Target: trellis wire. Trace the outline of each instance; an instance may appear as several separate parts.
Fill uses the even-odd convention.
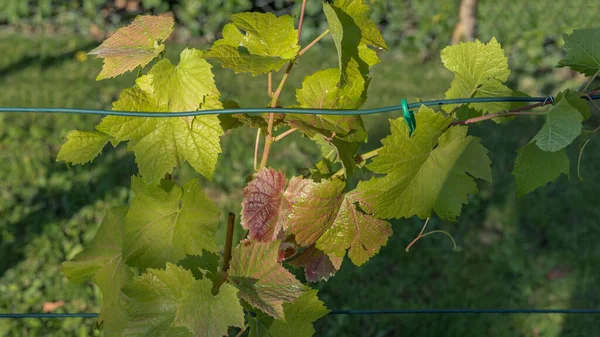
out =
[[[87,109],[59,108],[35,108],[13,107],[0,107],[0,113],[18,112],[25,113],[59,113],[93,115],[106,115],[136,117],[183,117],[222,114],[253,113],[282,113],[305,114],[336,115],[368,115],[402,110],[402,105],[395,105],[378,108],[353,110],[335,109],[280,108],[241,108],[210,110],[191,111],[179,112],[140,112]],[[554,102],[554,96],[545,96],[543,97],[483,97],[452,99],[448,99],[417,102],[408,104],[409,109],[419,108],[421,105],[430,106],[436,106],[456,104],[507,102],[541,103],[545,104]],[[582,96],[582,98],[589,100],[596,100],[600,99],[600,94],[589,96]]]
[[[403,310],[331,310],[328,315],[373,315],[392,314],[396,315],[401,314],[600,314],[600,309],[417,309],[413,310],[409,309]],[[99,313],[14,313],[12,314],[0,314],[0,319],[5,318],[23,319],[28,318],[94,318],[98,317]]]
[[[11,107],[0,107],[0,113],[59,113],[93,115],[106,115],[136,117],[179,117],[221,114],[254,113],[283,113],[306,114],[335,115],[367,115],[402,110],[402,104],[377,108],[357,110],[288,108],[244,108],[175,112],[138,112],[91,109],[57,108],[33,108]],[[331,310],[328,315],[362,315],[403,314],[600,314],[600,309],[419,309],[413,310],[407,309],[405,310]],[[485,97],[437,100],[418,102],[408,104],[409,109],[417,108],[422,105],[429,106],[436,106],[456,104],[507,102],[542,103],[542,106],[549,102],[553,105],[555,97],[551,96],[538,97]],[[99,313],[0,313],[0,319],[49,318],[97,318]],[[586,100],[600,100],[600,95],[582,96]]]

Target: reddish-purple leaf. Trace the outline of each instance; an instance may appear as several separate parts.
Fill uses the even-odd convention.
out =
[[[143,67],[147,64],[164,50],[164,46],[161,42],[167,39],[173,31],[174,25],[174,19],[170,16],[138,16],[133,23],[126,27],[120,29],[114,34],[106,40],[98,47],[88,53],[104,59],[104,64],[101,73],[98,75],[97,80],[114,77],[134,69],[139,66]]]
[[[287,220],[292,208],[293,204],[297,202],[304,192],[315,184],[312,180],[303,179],[299,177],[293,177],[287,189],[285,189],[287,181],[283,173],[269,168],[265,168],[255,174],[254,178],[246,187],[244,191],[244,198],[242,206],[241,226],[249,231],[249,237],[253,240],[269,242],[275,240],[282,227],[285,227]]]
[[[306,280],[310,282],[317,282],[323,280],[327,280],[339,270],[343,261],[343,257],[338,257],[332,254],[328,255],[316,248],[314,244],[307,248],[296,258],[289,263],[290,265],[298,267],[304,267]]]

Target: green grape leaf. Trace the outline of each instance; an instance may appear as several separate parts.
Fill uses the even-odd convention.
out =
[[[352,63],[365,78],[368,73],[368,67],[376,64],[379,60],[375,52],[371,50],[366,46],[373,46],[382,49],[388,49],[379,30],[375,24],[370,18],[371,12],[368,5],[361,0],[336,0],[333,4],[327,3],[323,3],[323,8],[338,54],[340,70],[340,77],[339,81],[341,86],[345,85],[348,78],[347,68],[349,68]]]
[[[492,38],[486,45],[478,40],[471,42],[465,42],[444,48],[441,53],[441,58],[445,67],[456,75],[455,76],[450,88],[446,93],[445,98],[450,99],[472,97],[500,97],[511,96],[513,91],[504,85],[510,73],[508,66],[508,60],[496,39]],[[496,102],[494,103],[471,103],[470,106],[485,113],[506,110],[512,108],[511,102]],[[457,105],[444,105],[443,109],[448,112],[455,109]]]
[[[356,69],[355,76],[349,77],[347,84],[341,87],[338,86],[340,75],[340,70],[335,67],[330,69],[320,70],[313,74],[306,77],[303,82],[301,88],[296,90],[296,99],[302,108],[331,109],[356,109],[363,105],[366,98],[366,93],[369,81],[365,80]]]
[[[126,72],[134,70],[137,66],[144,67],[164,50],[164,45],[161,43],[168,38],[174,29],[174,19],[170,16],[137,16],[133,23],[118,30],[98,47],[87,53],[104,59],[104,64],[101,72],[96,79],[100,80],[117,76]]]
[[[74,130],[67,134],[67,140],[61,147],[57,155],[57,161],[63,161],[74,164],[82,164],[93,161],[102,151],[105,145],[111,140],[110,136],[99,132],[91,131],[93,132]]]
[[[345,183],[338,179],[322,181],[307,192],[293,208],[288,224],[288,233],[293,234],[296,242],[304,248],[315,243],[317,248],[327,254],[333,254],[338,257],[343,257],[347,248],[349,250],[348,255],[354,264],[361,265],[378,252],[381,246],[386,244],[388,238],[392,233],[390,224],[358,211],[354,205],[357,201],[352,193],[344,194]]]
[[[304,268],[306,280],[310,282],[317,282],[322,280],[326,281],[339,270],[343,261],[343,257],[339,257],[332,254],[326,254],[322,251],[316,248],[314,244],[307,248],[299,255],[289,262],[288,262],[291,266]]]
[[[351,176],[356,165],[355,155],[360,146],[360,143],[354,142],[347,142],[337,138],[329,139],[319,133],[311,138],[313,140],[320,145],[323,158],[332,163],[341,162],[343,167],[344,167],[346,176]]]
[[[156,183],[167,173],[171,173],[174,167],[181,165],[185,160],[198,172],[211,180],[216,166],[218,155],[221,151],[220,138],[223,134],[218,117],[214,116],[202,116],[178,118],[149,118],[110,116],[106,117],[96,126],[97,130],[111,136],[117,141],[129,141],[128,148],[135,153],[140,173],[146,183]],[[159,104],[152,85],[152,76],[146,75],[137,79],[135,87],[123,91],[118,101],[113,103],[114,110],[129,111],[164,112],[169,111],[167,106]],[[199,108],[213,108],[211,104]]]
[[[564,148],[582,133],[582,122],[584,117],[584,113],[580,112],[577,107],[573,106],[569,100],[565,95],[578,95],[572,91],[565,94],[558,95],[555,103],[551,110],[546,113],[546,121],[540,130],[531,141],[536,143],[541,150],[551,152],[555,152]],[[576,100],[572,96],[570,100]]]
[[[118,311],[122,310],[119,300],[119,293],[123,285],[132,279],[133,274],[127,265],[123,264],[122,247],[122,235],[127,207],[117,207],[108,210],[93,240],[86,249],[76,255],[73,259],[62,264],[62,271],[72,282],[82,282],[91,277],[102,292],[103,305],[98,318],[99,323],[110,317],[112,311]]]
[[[277,319],[285,319],[282,303],[295,301],[304,292],[304,286],[288,271],[278,261],[280,241],[275,241],[268,243],[252,241],[243,242],[234,249],[228,273],[230,283],[239,289],[239,297],[246,301],[254,307]]]
[[[197,110],[200,105],[203,101],[205,96],[209,95],[218,97],[220,94],[215,84],[214,76],[211,70],[212,66],[205,60],[201,58],[202,53],[198,50],[185,48],[180,55],[180,61],[175,67],[168,59],[164,59],[156,63],[151,69],[148,74],[151,79],[158,105],[166,107],[168,111],[179,112],[184,111]]]
[[[215,234],[217,227],[217,221],[220,211],[203,192],[197,180],[192,180],[180,187],[175,185],[168,192],[155,185],[146,185],[140,178],[132,177],[132,189],[135,195],[131,203],[126,219],[124,239],[124,254],[129,265],[145,268],[155,268],[164,267],[166,262],[174,263],[184,258],[188,255],[201,255],[203,249],[212,252],[218,251],[215,240]]]
[[[588,29],[576,29],[570,34],[565,34],[564,37],[566,54],[564,58],[558,63],[557,67],[563,67],[567,66],[576,71],[588,76],[594,76],[600,69],[600,29],[596,28],[590,28]]]
[[[196,279],[202,279],[207,278],[212,280],[216,278],[218,274],[219,260],[219,255],[216,253],[203,250],[201,255],[185,255],[187,256],[176,264],[186,269],[191,271]]]
[[[563,149],[555,152],[542,151],[539,147],[532,143],[529,143],[517,151],[518,154],[515,161],[515,165],[512,174],[516,178],[517,188],[517,195],[522,196],[557,179],[562,173],[569,175],[570,166],[569,159]]]
[[[223,29],[223,39],[217,40],[209,51],[204,53],[204,58],[217,60],[224,67],[232,69],[237,73],[244,72],[249,72],[254,76],[272,71],[277,71],[284,65],[295,58],[299,50],[297,31],[294,28],[294,19],[288,15],[277,17],[271,13],[259,13],[254,12],[231,15],[232,23],[225,25]]]
[[[291,337],[311,337],[315,332],[312,323],[328,314],[329,311],[318,298],[316,290],[307,290],[297,299],[293,302],[283,304],[283,309],[286,317],[285,321],[281,320],[277,320],[263,313],[258,313],[254,316],[248,315],[248,323],[250,330],[249,337],[278,337],[282,336]]]
[[[227,334],[229,327],[244,327],[244,316],[243,309],[237,296],[238,290],[229,284],[222,284],[217,295],[212,294],[213,283],[208,279],[196,280],[190,271],[178,266],[168,263],[165,269],[149,269],[123,288],[129,320],[122,336],[194,336],[221,337]]]
[[[460,213],[462,204],[467,202],[467,194],[477,193],[477,187],[473,178],[491,180],[490,162],[486,150],[480,143],[478,138],[467,135],[467,127],[448,127],[451,120],[422,105],[416,116],[418,127],[410,137],[408,128],[402,117],[391,121],[391,135],[382,140],[383,147],[376,158],[366,167],[378,174],[387,174],[383,177],[375,177],[368,181],[361,181],[352,197],[360,202],[362,209],[381,218],[407,218],[416,214],[423,219],[429,217],[434,210],[441,219],[454,221]]]

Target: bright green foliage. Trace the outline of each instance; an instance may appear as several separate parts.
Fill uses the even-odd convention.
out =
[[[392,232],[390,224],[384,221],[365,214],[357,210],[353,204],[357,201],[352,194],[344,195],[345,183],[338,179],[324,181],[312,188],[294,207],[290,216],[288,232],[294,234],[295,241],[300,245],[306,247],[316,243],[316,248],[327,254],[332,254],[338,257],[344,257],[346,249],[349,249],[348,255],[354,264],[361,265],[378,252],[381,246],[385,245]]]
[[[193,118],[143,118],[110,116],[103,119],[96,128],[120,141],[129,141],[128,148],[134,152],[143,179],[148,183],[157,182],[167,173],[172,172],[173,167],[181,165],[185,160],[198,172],[211,180],[216,164],[218,155],[221,151],[220,143],[220,137],[223,133],[219,120],[216,116],[197,116]],[[138,86],[126,90],[122,93],[120,99],[113,104],[114,110],[135,111],[169,111],[168,106],[160,104],[152,88],[152,75],[141,76],[136,82]],[[180,106],[187,103],[181,102],[171,104]]]
[[[586,113],[589,115],[589,109],[583,100],[579,98],[575,92],[567,92],[559,94],[555,104],[546,116],[546,122],[532,140],[543,151],[555,152],[564,148],[568,145],[577,137],[581,134],[582,126],[582,121]],[[578,100],[583,101],[584,105],[578,103],[578,107],[572,105],[571,102],[577,102]],[[582,113],[577,109],[582,108]]]
[[[567,66],[574,70],[586,75],[587,76],[592,76],[600,71],[600,28],[593,28],[591,29],[575,29],[572,34],[568,34],[564,36],[566,54],[564,58],[558,63],[558,67],[563,67]]]
[[[444,48],[441,53],[441,58],[444,66],[455,74],[455,78],[445,96],[448,99],[471,97],[504,97],[513,95],[513,91],[503,84],[507,80],[510,73],[508,66],[508,60],[497,40],[493,38],[486,44],[479,41],[462,43]],[[493,112],[505,110],[510,108],[510,103],[473,103],[468,105],[484,112]],[[449,112],[455,109],[456,105],[443,105],[444,110]]]
[[[61,147],[60,151],[58,152],[56,160],[68,162],[75,164],[83,164],[87,162],[90,162],[101,153],[103,148],[107,144],[111,137],[103,133],[92,131],[93,132],[74,130],[67,134],[67,141]]]
[[[340,83],[342,86],[353,77],[357,75],[355,71],[347,70],[352,67],[358,69],[358,73],[364,77],[368,74],[368,67],[378,63],[379,59],[374,51],[368,49],[367,46],[372,46],[382,49],[388,49],[377,27],[370,17],[371,11],[367,5],[361,0],[338,0],[332,4],[324,3],[323,8],[329,25],[329,29],[337,49],[338,53],[340,68]]]
[[[216,278],[217,276],[219,265],[219,256],[217,253],[211,252],[204,250],[201,255],[187,255],[186,258],[178,262],[178,265],[183,267],[188,270],[192,272],[192,273],[196,279],[201,279],[205,278],[212,279]]]
[[[173,186],[168,192],[156,185],[147,185],[139,178],[133,177],[132,182],[132,189],[135,195],[131,203],[126,219],[124,238],[124,254],[128,264],[142,268],[162,268],[166,262],[174,263],[184,258],[188,255],[201,255],[203,249],[213,252],[217,251],[215,240],[215,234],[219,210],[203,192],[197,180],[188,181],[183,187]]]
[[[356,109],[363,105],[366,98],[366,87],[369,83],[359,76],[354,76],[348,79],[348,83],[340,88],[338,85],[340,77],[340,70],[332,67],[331,69],[321,70],[305,78],[302,84],[302,88],[296,90],[296,98],[301,107],[306,108],[331,109]]]
[[[247,316],[249,322],[250,332],[249,337],[277,337],[281,336],[292,337],[311,337],[315,332],[312,323],[318,319],[325,316],[329,311],[318,298],[316,290],[310,290],[305,292],[293,302],[283,304],[283,309],[286,317],[285,321],[275,319],[263,313],[259,313],[254,317],[250,315]]]
[[[197,110],[204,100],[205,96],[215,96],[219,98],[220,94],[215,84],[214,76],[211,70],[212,66],[205,60],[201,58],[202,53],[198,50],[185,48],[181,53],[179,65],[175,66],[167,59],[160,60],[148,73],[151,78],[151,80],[158,106],[164,106],[170,111],[176,112],[183,111]]]
[[[542,150],[532,142],[517,151],[518,154],[515,161],[515,165],[512,174],[516,178],[517,188],[517,194],[521,196],[543,186],[547,183],[555,180],[563,173],[569,176],[569,159],[563,149],[555,152],[548,152]]]
[[[274,241],[269,243],[251,242],[243,242],[237,246],[233,252],[228,273],[231,284],[239,289],[239,296],[254,307],[277,319],[285,319],[282,303],[294,301],[305,291],[305,287],[288,271],[278,262],[278,252],[280,241]]]
[[[123,229],[127,207],[118,207],[109,210],[106,215],[94,239],[86,249],[77,255],[72,260],[63,263],[62,270],[71,281],[80,282],[92,278],[103,294],[103,306],[98,319],[99,324],[108,317],[112,319],[111,313],[120,311],[119,294],[122,286],[131,279],[133,275],[129,267],[124,264],[122,252]]]
[[[210,50],[204,53],[205,58],[218,60],[223,67],[233,69],[236,73],[249,72],[256,75],[279,70],[282,66],[295,58],[299,50],[297,31],[294,28],[294,19],[287,15],[277,17],[271,13],[239,13],[231,16],[232,22],[223,28],[223,39],[216,41]],[[244,35],[240,30],[245,31]]]
[[[423,219],[429,217],[434,210],[441,219],[455,220],[460,213],[462,204],[467,202],[467,194],[477,193],[477,187],[472,177],[491,181],[490,161],[487,155],[487,151],[479,142],[478,138],[467,136],[467,127],[448,127],[451,120],[422,105],[416,116],[418,128],[409,138],[408,129],[402,117],[391,121],[391,135],[382,140],[383,147],[372,163],[366,166],[374,172],[387,176],[360,182],[353,197],[360,202],[363,209],[381,218],[406,218],[416,215]]]
[[[104,59],[104,67],[96,79],[99,80],[114,77],[123,73],[134,70],[138,66],[143,67],[147,64],[164,50],[164,45],[161,43],[168,38],[172,32],[174,27],[174,19],[169,16],[138,16],[132,24],[119,30],[100,45],[88,53]]]
[[[195,336],[220,337],[227,334],[228,327],[242,327],[244,323],[243,309],[237,297],[237,289],[229,284],[222,284],[217,295],[212,294],[213,283],[208,279],[196,280],[190,271],[172,264],[167,264],[165,269],[150,269],[123,288],[128,315],[128,321],[122,336]]]

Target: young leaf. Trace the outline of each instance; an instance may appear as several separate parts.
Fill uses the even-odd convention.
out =
[[[268,168],[264,168],[255,174],[253,180],[248,184],[244,190],[244,199],[242,203],[242,209],[241,224],[243,228],[249,230],[249,237],[253,240],[269,242],[275,240],[280,232],[281,228],[286,226],[292,207],[297,201],[298,197],[313,186],[312,181],[295,177],[291,179],[288,188],[286,189],[287,180],[282,172]]]
[[[159,106],[165,106],[169,111],[178,112],[184,111],[197,110],[200,105],[203,101],[205,96],[215,96],[219,98],[220,94],[215,84],[214,76],[211,70],[212,66],[205,60],[201,58],[202,53],[198,50],[185,48],[180,55],[180,61],[176,67],[167,59],[160,60],[147,74],[150,76],[155,95]]]
[[[253,76],[278,70],[285,64],[296,57],[299,50],[297,32],[294,28],[294,19],[288,15],[277,17],[271,13],[256,13],[240,13],[231,16],[232,23],[225,25],[223,29],[223,39],[217,40],[209,51],[205,52],[203,57],[217,60],[224,67],[232,69],[237,73],[244,72],[250,72]],[[244,35],[240,30],[245,31]]]
[[[567,146],[577,137],[581,134],[583,117],[586,112],[581,112],[566,98],[565,94],[557,96],[556,103],[546,115],[546,121],[538,133],[533,137],[532,142],[535,142],[540,149],[544,151],[553,152],[559,151]],[[565,93],[570,96],[578,94],[572,92]],[[570,100],[576,100],[572,96]],[[589,114],[589,107],[587,111]],[[580,99],[578,96],[576,99]]]
[[[72,281],[80,283],[91,277],[102,292],[103,305],[98,318],[99,323],[103,322],[114,311],[122,310],[119,300],[119,293],[123,285],[132,279],[133,275],[128,266],[123,262],[122,249],[122,235],[127,207],[117,207],[108,210],[93,240],[87,248],[78,254],[72,260],[62,263],[62,272]]]
[[[215,240],[219,210],[203,192],[197,180],[192,180],[184,184],[183,188],[175,185],[168,192],[155,185],[146,185],[140,178],[132,177],[132,189],[135,195],[131,203],[126,219],[124,238],[124,254],[129,265],[136,266],[140,268],[163,268],[166,262],[175,263],[189,255],[201,255],[203,249],[212,252],[216,252],[217,248]]]
[[[576,71],[588,76],[592,76],[600,70],[600,28],[591,28],[587,29],[576,29],[570,34],[564,34],[566,56],[558,63],[557,67],[563,67],[567,66]]]
[[[327,254],[333,254],[339,257],[343,257],[346,249],[349,249],[349,257],[355,265],[361,265],[378,252],[381,246],[385,245],[392,232],[390,224],[386,222],[365,214],[357,210],[353,204],[357,201],[352,193],[344,195],[345,183],[338,179],[325,181],[312,188],[293,208],[289,223],[288,232],[294,234],[295,240],[299,245],[306,247],[315,243],[317,248]]]
[[[93,132],[74,130],[67,134],[67,140],[61,147],[57,155],[57,161],[63,161],[74,164],[82,164],[93,161],[102,151],[102,150],[111,138],[110,136],[99,132],[91,131]]]
[[[167,173],[171,173],[173,167],[181,165],[185,160],[197,171],[211,180],[216,166],[218,154],[221,153],[220,136],[224,135],[217,116],[199,116],[192,118],[148,118],[107,116],[97,125],[95,129],[113,137],[117,141],[129,141],[128,148],[135,153],[140,172],[146,183],[156,183]],[[153,76],[147,75],[137,79],[135,88],[123,90],[118,101],[113,104],[113,110],[130,111],[165,112],[170,110],[167,105],[159,104],[153,88]],[[201,106],[200,101],[198,105],[203,109],[211,106]],[[205,96],[209,98],[214,96]]]
[[[518,154],[515,161],[515,165],[512,174],[516,179],[518,196],[524,195],[555,180],[563,173],[569,176],[569,159],[563,149],[555,152],[542,151],[539,147],[532,143],[529,143],[517,151]]]
[[[301,88],[296,90],[296,98],[301,107],[306,108],[329,109],[356,109],[363,105],[366,98],[366,90],[369,82],[360,76],[361,75],[349,77],[347,84],[341,87],[338,86],[340,75],[340,70],[335,67],[330,69],[320,70],[313,74],[306,77],[303,82]]]
[[[467,136],[467,127],[452,127],[448,129],[450,119],[422,105],[416,116],[418,127],[410,137],[407,126],[402,117],[391,121],[391,135],[382,140],[383,146],[378,155],[367,167],[375,173],[388,175],[382,177],[360,182],[352,198],[359,200],[363,209],[381,218],[407,218],[416,214],[423,219],[429,217],[434,210],[443,220],[455,220],[460,213],[462,204],[467,202],[467,194],[478,192],[473,178],[491,180],[490,160],[487,155],[487,151],[479,142],[479,138]]]
[[[497,40],[493,38],[486,44],[477,41],[462,43],[444,48],[441,53],[441,58],[444,66],[455,74],[450,88],[445,95],[447,99],[474,97],[499,97],[512,96],[513,91],[503,84],[507,80],[510,73],[508,66],[508,60]],[[472,103],[468,105],[485,113],[505,110],[511,108],[511,103],[496,102],[498,103]],[[444,105],[443,109],[448,112],[452,111],[457,105]]]
[[[312,324],[318,319],[325,316],[329,311],[318,298],[316,290],[307,290],[297,299],[293,302],[283,304],[283,308],[286,320],[277,320],[263,313],[258,313],[254,316],[248,315],[248,322],[250,329],[249,337],[277,337],[281,336],[292,337],[309,337],[316,333]]]
[[[274,241],[289,213],[290,204],[284,199],[283,194],[287,180],[282,172],[267,168],[264,168],[254,175],[254,179],[244,188],[244,199],[242,203],[241,225],[245,229],[249,230],[249,236],[251,240],[266,241]]]
[[[280,241],[265,243],[251,241],[247,244],[241,243],[233,252],[228,273],[230,283],[239,289],[238,295],[254,307],[277,319],[285,319],[282,303],[295,301],[304,292],[304,286],[288,271],[278,262],[278,257]]]
[[[138,66],[143,67],[147,64],[164,50],[164,45],[161,43],[166,40],[172,32],[174,27],[174,19],[170,16],[138,16],[133,23],[126,27],[120,29],[116,32],[99,46],[88,53],[104,59],[103,69],[96,79],[100,80],[117,76],[126,72],[134,70]]]
[[[322,251],[316,248],[314,244],[307,248],[298,256],[293,260],[289,262],[290,265],[296,267],[303,267],[305,270],[305,276],[307,281],[312,282],[317,282],[322,280],[326,281],[339,270],[343,261],[343,257],[339,257],[332,254],[326,254]]]
[[[157,269],[149,269],[123,288],[129,320],[122,336],[195,336],[220,337],[227,334],[229,327],[242,327],[244,323],[244,316],[243,309],[237,297],[237,289],[229,284],[222,284],[217,295],[212,294],[213,283],[209,279],[196,280],[190,271],[178,266],[168,263],[165,270]]]

